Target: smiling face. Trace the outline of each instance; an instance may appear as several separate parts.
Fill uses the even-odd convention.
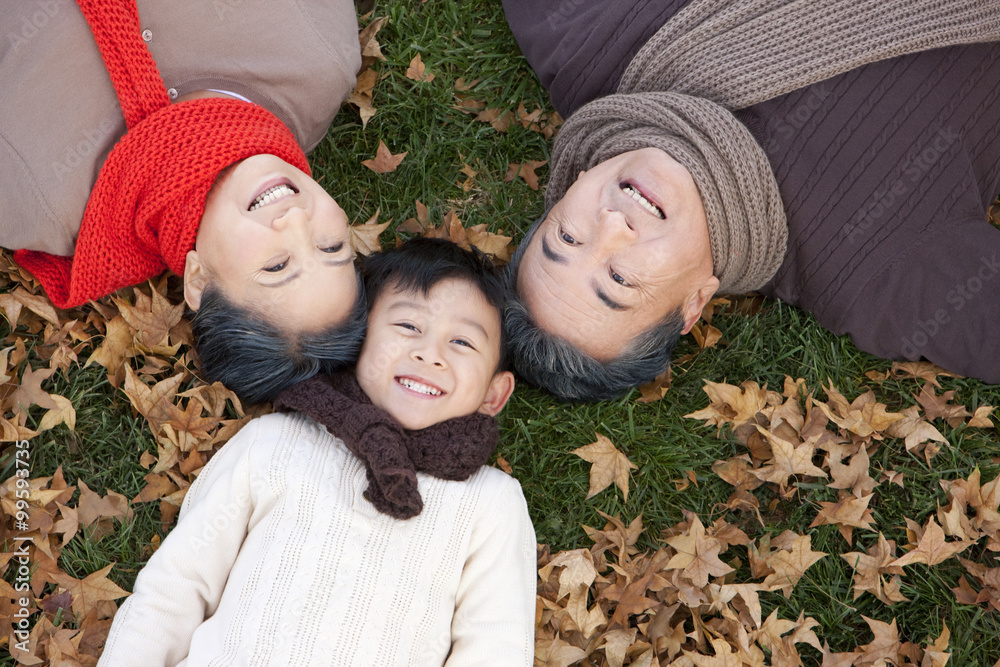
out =
[[[195,247],[188,255],[185,273],[185,298],[191,308],[197,311],[204,288],[214,282],[230,301],[265,315],[280,328],[312,333],[338,324],[347,317],[357,298],[357,280],[349,243],[346,214],[320,185],[301,171],[273,155],[255,155],[224,171],[208,196]]]
[[[634,338],[680,307],[687,333],[719,285],[713,274],[707,222],[698,189],[687,170],[660,149],[648,148],[618,155],[582,173],[564,196],[550,211],[533,236],[521,262],[516,286],[539,328],[566,340],[597,360],[606,361],[620,356]]]
[[[370,311],[367,334],[357,366],[357,381],[373,403],[387,412],[406,429],[418,430],[449,419],[479,412],[496,415],[510,396],[514,383],[511,372],[495,372],[500,354],[500,315],[474,286],[466,280],[450,278],[436,283],[425,296],[418,291],[397,291],[392,284],[385,289]]]

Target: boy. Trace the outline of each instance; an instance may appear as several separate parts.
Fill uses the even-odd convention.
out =
[[[178,524],[139,575],[134,593],[115,617],[101,665],[441,665],[532,665],[535,585],[535,537],[519,485],[504,473],[484,465],[497,441],[495,419],[513,390],[513,376],[503,368],[501,317],[503,293],[499,279],[485,260],[444,241],[418,239],[367,261],[366,286],[370,295],[369,332],[353,378],[342,376],[310,380],[285,391],[277,405],[309,414],[277,413],[253,420],[216,455],[189,489]]]

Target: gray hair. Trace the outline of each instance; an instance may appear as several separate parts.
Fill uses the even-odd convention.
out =
[[[684,324],[681,309],[676,309],[650,328],[635,337],[626,351],[617,358],[602,362],[581,351],[564,339],[543,331],[533,320],[527,306],[516,290],[519,265],[536,230],[545,219],[544,214],[525,234],[506,269],[506,276],[509,292],[504,319],[509,351],[515,370],[528,382],[546,389],[560,399],[568,401],[597,401],[617,398],[633,387],[651,380],[668,369],[672,353]]]
[[[207,379],[220,381],[237,395],[243,403],[251,404],[273,400],[284,388],[320,373],[331,373],[356,363],[365,334],[367,321],[367,304],[363,282],[359,275],[357,301],[345,321],[314,334],[291,333],[280,330],[262,316],[229,301],[215,285],[209,285],[204,291],[199,309],[193,313],[192,325],[196,340],[195,347]]]

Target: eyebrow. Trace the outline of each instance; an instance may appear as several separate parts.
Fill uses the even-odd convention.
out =
[[[296,271],[296,272],[275,283],[264,284],[263,286],[269,288],[277,288],[289,283],[299,277],[301,271]],[[353,261],[353,257],[347,257],[347,258],[339,260],[325,262],[321,263],[325,266],[332,266],[330,267],[342,266]]]
[[[566,257],[556,254],[548,244],[547,239],[543,237],[542,240],[542,250],[545,257],[551,261],[563,264],[567,263]]]
[[[610,309],[618,311],[624,311],[629,309],[629,307],[618,302],[612,299],[607,293],[603,291],[599,285],[595,284],[593,286],[594,291],[600,300],[606,304]]]

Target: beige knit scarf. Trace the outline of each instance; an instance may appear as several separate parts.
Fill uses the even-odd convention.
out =
[[[720,279],[720,292],[736,294],[761,288],[775,273],[785,256],[787,224],[777,184],[765,152],[731,111],[764,101],[866,64],[900,55],[951,45],[1000,40],[1000,0],[693,0],[650,39],[630,63],[615,94],[592,101],[578,109],[561,128],[554,147],[545,204],[549,207],[563,197],[578,173],[621,153],[650,146],[662,149],[690,171],[703,200],[707,216],[715,275]]]

